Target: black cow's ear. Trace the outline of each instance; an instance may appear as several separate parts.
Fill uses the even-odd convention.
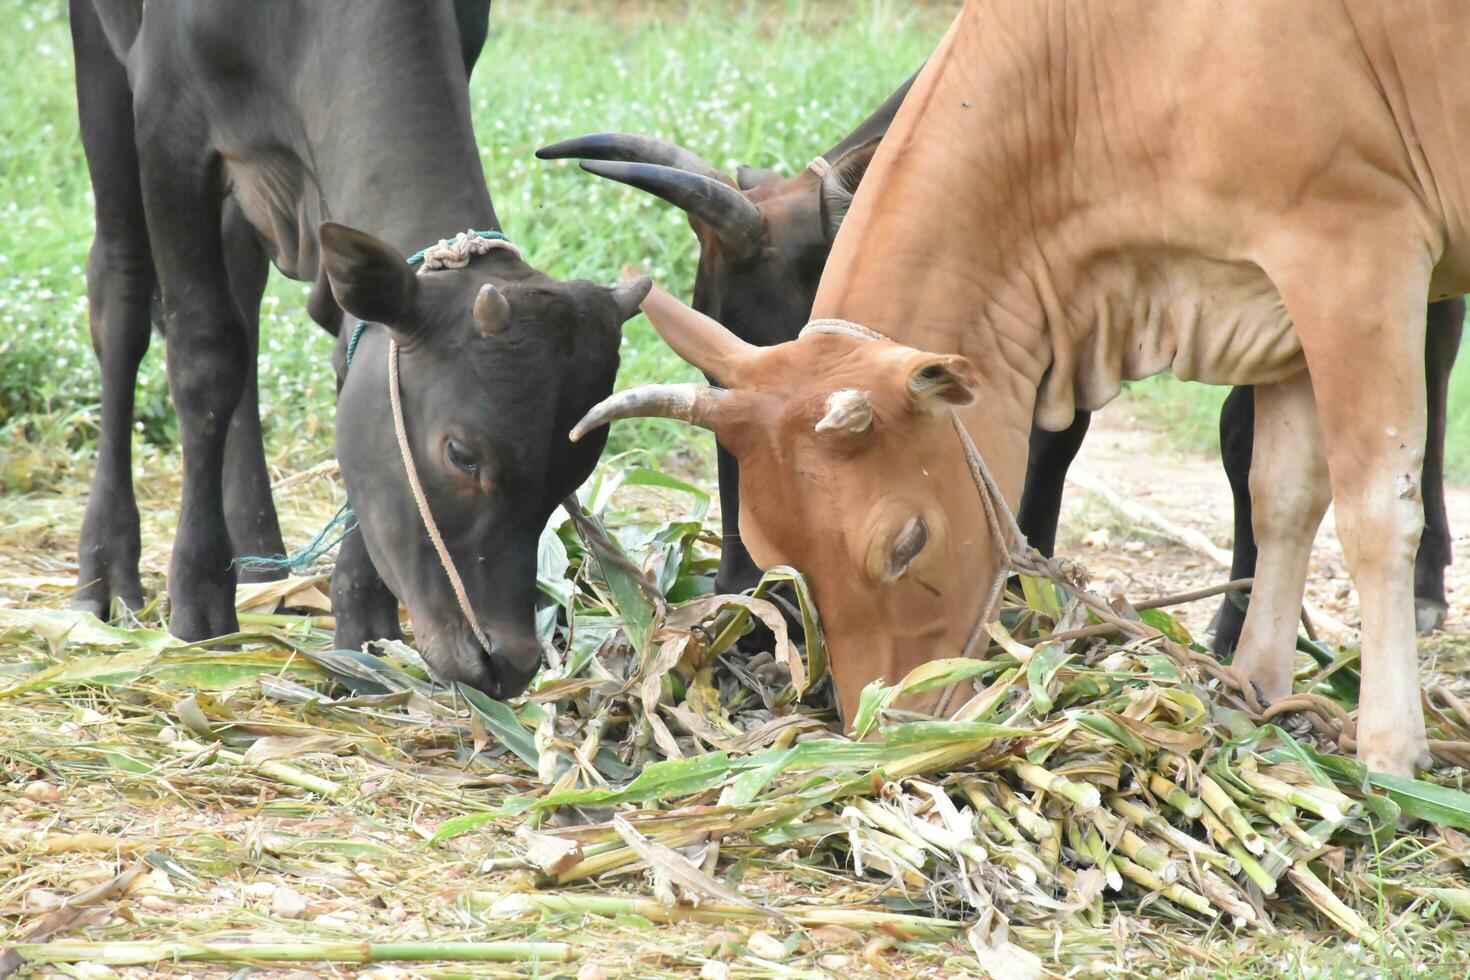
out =
[[[834,241],[842,222],[846,215],[860,183],[881,141],[881,137],[876,137],[848,151],[831,164],[829,170],[821,179],[820,196],[820,210],[823,230],[828,242]]]
[[[736,167],[736,185],[739,190],[746,191],[780,179],[780,174],[772,169],[752,167],[741,164]]]
[[[418,290],[418,280],[405,258],[392,247],[372,235],[331,221],[322,223],[319,230],[322,260],[333,295],[344,311],[358,319],[387,325],[399,334],[412,330]]]

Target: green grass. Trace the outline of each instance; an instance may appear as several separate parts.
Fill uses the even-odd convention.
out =
[[[472,84],[475,124],[492,193],[506,229],[538,267],[555,276],[613,281],[631,261],[687,297],[697,250],[681,214],[646,195],[582,174],[573,162],[542,163],[532,152],[549,141],[602,129],[622,129],[671,137],[728,169],[741,162],[792,173],[850,129],[922,61],[944,29],[950,5],[868,0],[854,4],[795,0],[725,4],[498,1],[492,14],[491,33]],[[0,489],[27,490],[43,484],[53,466],[42,461],[61,434],[70,449],[84,448],[94,431],[99,379],[87,336],[83,268],[92,233],[90,189],[78,137],[65,4],[57,0],[0,0],[0,65],[5,108],[0,119],[0,442],[47,447],[0,469]],[[307,460],[329,454],[333,395],[329,339],[303,313],[304,286],[274,276],[263,312],[263,408],[273,456]],[[1217,416],[1226,390],[1161,378],[1131,386],[1122,404],[1181,448],[1209,453],[1218,451]],[[627,329],[619,385],[694,377],[639,317]],[[650,421],[614,431],[614,450],[639,445],[696,469],[708,464],[708,441],[671,422]],[[170,448],[177,437],[165,383],[161,345],[155,342],[141,376],[136,427],[145,441]],[[1470,481],[1470,374],[1462,367],[1452,378],[1447,456],[1450,478]]]
[[[793,172],[847,132],[920,64],[944,31],[949,7],[882,0],[845,4],[799,2],[734,4],[549,4],[527,0],[500,0],[493,7],[490,35],[471,85],[474,120],[490,189],[505,229],[537,267],[556,277],[617,281],[622,266],[631,261],[686,298],[693,280],[697,245],[681,213],[649,196],[584,174],[571,162],[541,163],[532,152],[545,143],[588,132],[619,129],[673,138],[727,169],[741,163]],[[68,427],[75,449],[94,431],[99,381],[87,334],[83,268],[93,232],[90,189],[78,135],[65,4],[57,0],[0,0],[0,59],[5,108],[0,121],[0,440],[53,438],[56,427],[38,421],[56,415],[81,420]],[[329,337],[304,315],[305,286],[273,275],[262,323],[262,403],[268,442],[302,442],[302,455],[330,453],[333,389]],[[640,317],[626,329],[620,384],[691,379],[694,373],[667,349]],[[137,416],[139,432],[150,442],[171,445],[176,435],[164,378],[162,344],[155,341],[142,370]],[[614,449],[638,444],[664,455],[685,446],[691,437],[678,425],[656,422],[619,431]]]

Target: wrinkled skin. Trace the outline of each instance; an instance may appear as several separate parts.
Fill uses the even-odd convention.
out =
[[[345,384],[338,439],[345,483],[364,533],[349,538],[338,565],[339,646],[397,632],[395,590],[410,608],[428,663],[442,681],[466,681],[499,698],[519,693],[540,659],[532,627],[536,538],[553,506],[593,469],[596,451],[564,442],[565,423],[611,389],[621,323],[635,311],[646,284],[609,288],[549,280],[505,251],[475,258],[466,268],[413,275],[403,256],[465,228],[498,229],[470,123],[462,26],[449,2],[410,6],[391,2],[243,4],[152,0],[138,21],[97,19],[81,33],[89,66],[110,49],[114,66],[93,76],[79,44],[79,87],[84,119],[108,118],[107,142],[131,151],[131,165],[108,168],[108,206],[98,185],[99,240],[109,240],[123,216],[144,216],[162,300],[170,382],[183,441],[184,493],[169,575],[170,631],[190,641],[235,631],[233,545],[225,512],[226,426],[244,398],[253,354],[252,327],[233,289],[230,230],[246,228],[283,274],[315,284],[307,308],[323,326],[336,327],[344,315],[386,326],[403,346],[401,382],[410,442],[428,498],[490,649],[464,642],[468,627],[421,526],[389,426],[385,330],[370,326]],[[105,439],[88,514],[108,515],[97,547],[84,546],[83,576],[98,552],[100,592],[83,596],[100,610],[137,596],[137,515],[123,453]],[[111,284],[93,290],[104,381],[104,431],[126,421],[148,322],[133,303],[153,270],[118,278],[110,260],[91,263],[101,283],[126,282],[126,303],[114,303]],[[131,88],[132,132],[96,96],[120,83]]]
[[[1237,3],[1226,20],[1205,0],[1160,5],[1121,0],[1100,4],[970,0],[918,79],[872,164],[826,266],[812,313],[863,324],[912,349],[964,357],[978,376],[978,403],[960,416],[1008,502],[1018,504],[1032,422],[1057,430],[1116,396],[1123,382],[1168,370],[1187,380],[1255,386],[1255,441],[1250,482],[1258,582],[1233,666],[1269,699],[1291,692],[1291,655],[1312,539],[1329,499],[1337,506],[1339,538],[1361,599],[1364,696],[1358,719],[1358,758],[1372,770],[1405,775],[1428,760],[1414,640],[1413,566],[1424,518],[1420,492],[1428,422],[1424,376],[1426,305],[1470,290],[1470,172],[1465,165],[1465,97],[1445,56],[1470,41],[1470,28],[1446,1],[1407,8],[1373,0]],[[680,354],[734,388],[724,399],[703,391],[664,399],[668,413],[712,426],[749,468],[766,456],[781,487],[762,488],[774,507],[742,499],[741,530],[758,561],[766,548],[830,562],[805,568],[830,621],[859,615],[900,586],[849,587],[863,578],[852,543],[871,534],[872,514],[881,501],[901,494],[907,508],[941,500],[952,523],[941,533],[974,543],[977,517],[948,511],[959,482],[957,443],[940,459],[914,459],[905,447],[929,443],[939,419],[910,414],[879,479],[846,481],[851,463],[834,452],[802,453],[782,411],[840,383],[876,393],[891,381],[876,363],[852,376],[858,347],[883,343],[842,338],[821,357],[812,337],[777,347],[780,359],[737,365],[707,327],[678,312],[660,330]],[[844,704],[861,678],[894,677],[932,657],[952,654],[974,620],[974,605],[955,601],[942,610],[943,649],[911,640],[923,609],[889,635],[832,651]],[[945,554],[944,581],[978,593],[1003,564],[993,547],[952,548],[931,535],[928,546]],[[787,511],[803,498],[833,516],[793,528]],[[1283,59],[1275,49],[1292,38],[1311,38]],[[767,403],[760,412],[735,413],[753,398]]]
[[[719,175],[758,209],[761,230],[758,248],[746,248],[696,206],[685,210],[700,248],[692,306],[752,345],[767,346],[794,340],[809,318],[823,268],[847,207],[912,81],[911,77],[850,135],[822,155],[832,168],[825,180],[809,169],[790,177],[742,166],[734,179]],[[1445,613],[1444,568],[1449,564],[1451,537],[1443,504],[1444,391],[1455,357],[1464,311],[1461,299],[1432,305],[1425,368],[1431,396],[1431,447],[1424,469],[1426,530],[1415,565],[1416,623],[1425,633],[1441,626]],[[1067,471],[1089,427],[1091,412],[1079,409],[1072,424],[1057,433],[1035,426],[1031,433],[1024,493],[1015,517],[1026,538],[1045,555],[1053,555]],[[1233,579],[1254,575],[1256,552],[1247,482],[1254,438],[1251,388],[1234,388],[1219,415],[1222,462],[1234,496]],[[735,529],[740,502],[738,463],[722,444],[717,449],[721,510],[726,517],[716,591],[734,593],[753,587],[762,573]],[[537,151],[542,159],[651,160],[651,154],[621,149],[605,136],[571,139]],[[1213,650],[1223,659],[1233,651],[1244,622],[1244,607],[1226,596],[1211,625]],[[613,166],[588,170],[662,196],[663,184],[633,168]]]

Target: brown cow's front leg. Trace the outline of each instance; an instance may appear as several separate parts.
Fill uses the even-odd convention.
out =
[[[1310,378],[1303,372],[1288,380],[1255,388],[1254,452],[1249,469],[1251,514],[1258,550],[1255,563],[1255,587],[1233,665],[1271,701],[1284,697],[1292,692],[1292,662],[1312,543],[1331,496]]]
[[[1423,377],[1428,270],[1386,260],[1385,256],[1422,256],[1432,253],[1411,231],[1401,249],[1389,251],[1389,229],[1370,227],[1371,239],[1356,229],[1335,239],[1342,242],[1373,241],[1362,250],[1311,249],[1311,268],[1282,287],[1283,298],[1301,340],[1313,386],[1336,506],[1338,535],[1361,602],[1362,697],[1357,722],[1358,756],[1370,769],[1405,776],[1429,762],[1415,636],[1413,568],[1423,525],[1421,486],[1426,434],[1426,388]]]

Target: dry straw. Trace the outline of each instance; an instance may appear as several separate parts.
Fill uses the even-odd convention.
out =
[[[817,613],[799,573],[777,568],[750,597],[701,597],[710,567],[704,495],[676,480],[637,468],[614,472],[541,541],[541,626],[556,655],[529,695],[507,705],[470,690],[435,690],[410,645],[385,643],[374,655],[327,650],[319,616],[267,613],[246,633],[206,647],[179,644],[157,628],[118,629],[60,610],[1,608],[0,710],[19,721],[0,736],[12,796],[39,782],[71,794],[65,823],[43,820],[44,800],[11,810],[0,834],[0,911],[13,922],[11,957],[28,963],[558,961],[611,948],[586,936],[645,922],[637,942],[686,966],[704,961],[689,945],[714,928],[782,932],[794,964],[850,932],[878,959],[938,966],[962,960],[994,975],[1023,976],[1081,961],[1122,962],[1118,931],[1149,938],[1135,954],[1166,963],[1212,963],[1200,939],[1239,931],[1241,943],[1267,943],[1278,929],[1344,930],[1385,965],[1423,955],[1446,917],[1467,915],[1470,798],[1453,787],[1470,733],[1463,701],[1445,687],[1425,695],[1426,718],[1444,769],[1423,781],[1367,775],[1348,754],[1357,687],[1355,656],[1304,643],[1292,715],[1258,704],[1159,607],[1141,612],[1035,577],[1010,589],[983,658],[938,661],[865,692],[851,737],[837,734]],[[118,913],[115,895],[43,935],[19,906],[100,853],[125,866],[139,857],[206,912],[167,924]],[[386,912],[295,932],[286,899],[267,911],[217,898],[262,876],[301,887],[352,868]],[[184,801],[221,814],[296,819],[292,833],[141,835],[106,819],[116,800]],[[611,509],[614,489],[685,493],[694,506],[668,521]],[[920,718],[895,707],[902,694],[954,685],[962,706],[951,721]],[[428,910],[416,937],[383,918],[400,904]],[[293,581],[279,595],[308,594]]]

